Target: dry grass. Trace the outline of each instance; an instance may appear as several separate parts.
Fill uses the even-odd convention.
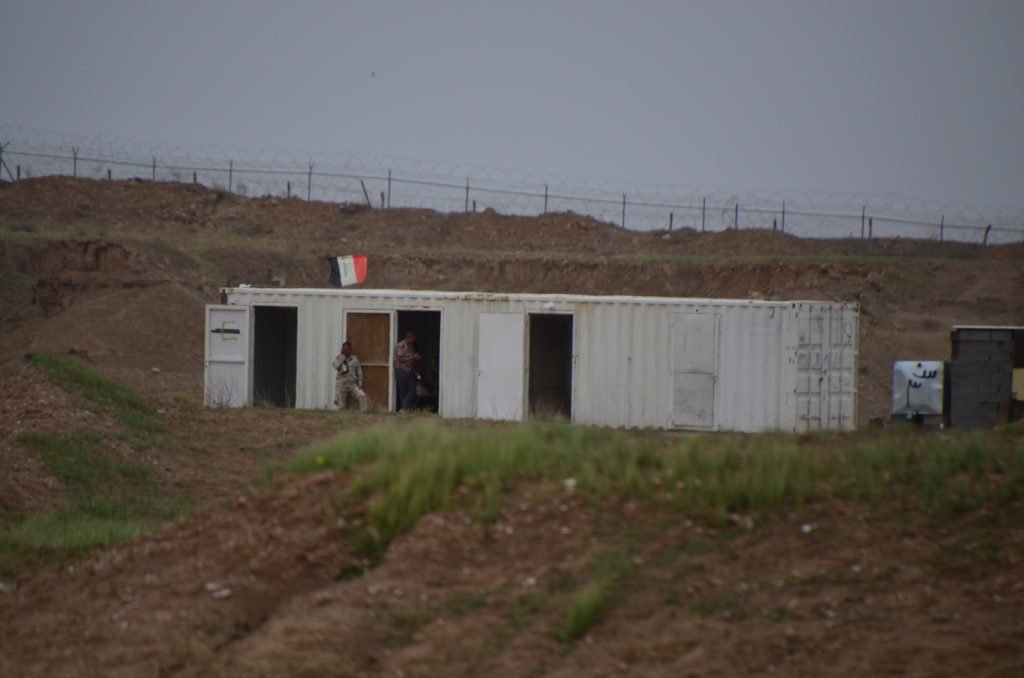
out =
[[[468,503],[484,521],[498,516],[502,493],[518,481],[537,480],[571,484],[576,490],[598,502],[612,496],[648,500],[723,524],[732,513],[768,515],[782,508],[835,498],[875,501],[895,496],[928,514],[951,515],[984,505],[1018,501],[1024,494],[1024,448],[1020,426],[994,432],[928,436],[908,435],[824,435],[801,438],[784,435],[745,436],[721,435],[686,439],[654,433],[628,433],[581,427],[556,422],[457,430],[431,420],[417,420],[403,427],[388,426],[345,435],[313,447],[297,456],[288,469],[299,474],[328,469],[352,475],[351,501],[368,502],[367,530],[360,536],[368,552],[380,555],[392,538],[410,529],[422,515]]]

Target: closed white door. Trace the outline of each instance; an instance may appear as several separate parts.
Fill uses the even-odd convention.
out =
[[[250,371],[251,339],[250,306],[239,306],[210,305],[206,307],[205,401],[208,406],[219,407],[242,407],[250,404]]]
[[[524,408],[525,354],[525,315],[518,313],[484,313],[479,316],[477,393],[477,417],[486,419],[507,420],[522,420]]]
[[[687,313],[674,313],[673,317],[672,338],[673,404],[672,425],[680,428],[713,429],[715,425],[715,394],[717,378],[717,363],[718,329],[717,316],[713,314]]]

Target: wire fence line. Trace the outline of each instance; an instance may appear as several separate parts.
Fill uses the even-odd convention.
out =
[[[242,195],[288,197],[340,203],[364,202],[375,208],[415,207],[450,212],[493,210],[505,214],[525,216],[570,211],[639,231],[689,229],[700,231],[770,229],[803,237],[826,238],[910,238],[995,244],[1024,241],[1024,211],[952,204],[936,204],[895,195],[875,196],[810,193],[787,195],[684,188],[652,182],[613,188],[608,180],[584,179],[369,154],[299,153],[287,150],[173,146],[132,142],[112,137],[84,138],[0,124],[0,180],[11,181],[57,175],[113,180],[140,179],[193,183]]]

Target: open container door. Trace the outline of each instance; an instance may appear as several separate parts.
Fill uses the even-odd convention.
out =
[[[522,420],[524,411],[525,351],[525,316],[521,313],[482,313],[479,317],[477,393],[477,417],[483,419],[506,420]]]
[[[251,323],[249,306],[210,305],[206,307],[206,355],[204,381],[205,404],[212,407],[243,407],[250,404],[250,387]]]

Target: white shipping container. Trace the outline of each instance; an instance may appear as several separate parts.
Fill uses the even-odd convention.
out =
[[[527,419],[535,413],[568,415],[574,423],[608,426],[713,431],[765,431],[852,430],[857,421],[858,306],[848,303],[534,294],[503,294],[354,289],[235,288],[227,290],[227,305],[207,306],[205,402],[217,406],[243,406],[259,400],[303,408],[333,408],[335,374],[330,364],[347,337],[365,366],[367,388],[378,408],[395,409],[393,349],[408,325],[418,329],[417,340],[423,344],[425,381],[436,382],[436,398],[425,399],[447,418]]]

